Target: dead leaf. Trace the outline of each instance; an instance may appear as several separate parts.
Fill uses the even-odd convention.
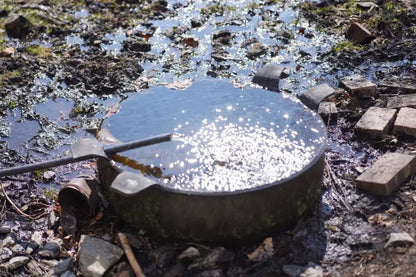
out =
[[[385,214],[381,214],[379,213],[374,215],[373,215],[368,218],[369,223],[373,224],[387,227],[392,225],[393,223],[389,216]]]
[[[192,83],[194,81],[191,79],[184,79],[186,80],[171,83],[164,86],[170,89],[183,90],[187,89]]]
[[[199,45],[199,41],[194,39],[195,38],[185,38],[181,41],[187,46],[191,46],[189,47],[197,48]]]
[[[262,261],[274,255],[273,241],[271,237],[269,237],[265,239],[259,247],[250,254],[248,255],[248,259],[253,262],[257,262]]]

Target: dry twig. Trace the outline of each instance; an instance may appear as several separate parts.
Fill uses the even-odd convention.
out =
[[[127,237],[126,235],[120,232],[118,235],[120,242],[128,260],[134,272],[137,277],[145,277],[145,276],[140,266],[135,257]]]

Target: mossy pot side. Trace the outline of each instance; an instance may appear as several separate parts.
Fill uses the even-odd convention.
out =
[[[178,239],[209,242],[224,242],[231,243],[235,241],[260,239],[275,232],[281,231],[296,223],[298,219],[310,213],[316,206],[320,198],[324,164],[324,150],[305,169],[290,177],[272,184],[249,190],[223,193],[191,192],[176,191],[159,185],[151,186],[133,196],[127,197],[110,190],[111,184],[121,170],[103,158],[98,161],[98,168],[101,182],[112,206],[119,215],[123,221],[145,231],[149,235],[164,239]]]

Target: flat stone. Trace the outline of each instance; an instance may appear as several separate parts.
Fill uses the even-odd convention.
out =
[[[0,227],[0,234],[7,234],[11,232],[11,227],[7,225],[4,225]]]
[[[347,32],[345,37],[350,40],[351,40],[355,43],[360,44],[366,44],[372,41],[375,37],[371,32],[362,25],[358,23],[352,23],[349,28]]]
[[[276,64],[268,64],[260,69],[255,75],[252,80],[252,82],[269,89],[275,91],[279,91],[279,83],[280,79],[288,77],[290,73],[290,71],[288,67]]]
[[[401,232],[403,233],[391,233],[389,238],[384,247],[384,248],[393,247],[407,247],[413,245],[415,242],[413,238],[407,233],[405,232]]]
[[[318,113],[324,121],[324,122],[329,123],[338,121],[337,120],[337,116],[338,112],[335,103],[331,102],[321,102],[319,105],[318,109]]]
[[[407,95],[400,95],[389,98],[386,107],[389,108],[396,108],[409,107],[416,108],[416,94],[409,94]]]
[[[416,170],[416,156],[397,153],[386,153],[360,175],[355,181],[360,189],[368,191],[372,193],[385,196],[389,195],[407,178]]]
[[[299,98],[305,105],[314,110],[317,110],[320,103],[326,99],[330,96],[334,94],[335,90],[330,86],[328,84],[324,83],[313,87],[302,93],[299,97]]]
[[[374,96],[376,91],[376,85],[373,83],[369,81],[360,75],[354,75],[350,76],[344,77],[340,79],[340,85],[347,89],[348,92],[355,96],[362,98],[369,98]]]
[[[397,135],[398,134],[403,134],[410,135],[414,137],[416,137],[416,109],[412,108],[404,107],[405,108],[401,108],[398,114],[394,124],[393,130],[393,134]]]
[[[79,269],[84,276],[89,277],[96,277],[101,276],[120,259],[123,254],[123,249],[103,240],[85,235],[82,235],[80,239],[77,255],[79,263]]]
[[[12,271],[25,265],[30,262],[30,258],[25,256],[18,256],[10,259],[7,266],[8,271]]]
[[[389,133],[393,127],[394,119],[396,113],[396,109],[391,109],[376,107],[370,107],[364,114],[357,123],[355,127],[357,132],[361,134],[365,135],[371,138],[380,138]]]
[[[248,51],[247,56],[252,59],[260,56],[266,53],[267,52],[267,48],[266,46],[262,44],[257,42],[258,43],[253,43],[249,50]]]
[[[400,78],[394,77],[396,78],[392,78],[385,80],[381,81],[378,85],[380,86],[378,87],[384,87],[390,89],[388,90],[393,92],[410,93],[416,93],[416,81],[412,78]]]
[[[60,239],[52,241],[51,241],[45,244],[38,252],[41,257],[46,258],[57,258],[60,254],[61,252],[62,240]]]

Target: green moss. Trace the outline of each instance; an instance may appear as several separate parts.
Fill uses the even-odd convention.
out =
[[[31,55],[36,56],[40,58],[47,58],[51,56],[52,52],[53,51],[49,48],[43,46],[37,45],[31,45],[26,48],[27,52]]]
[[[202,8],[200,12],[202,13],[200,14],[207,16],[216,15],[220,16],[226,14],[224,13],[228,13],[236,11],[236,8],[228,5],[217,3],[209,5],[205,8]]]
[[[357,51],[358,50],[362,50],[363,48],[363,46],[354,44],[353,42],[348,40],[338,42],[336,45],[333,46],[333,51],[338,52],[340,52],[346,50],[353,50]]]
[[[57,200],[58,198],[58,191],[54,188],[50,188],[52,189],[44,189],[44,193],[47,198],[51,200]]]

